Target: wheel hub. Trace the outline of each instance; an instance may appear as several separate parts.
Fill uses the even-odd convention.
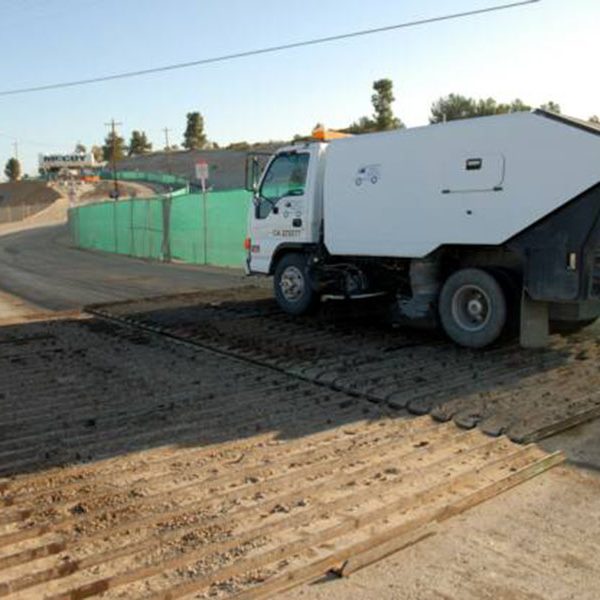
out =
[[[491,302],[487,293],[479,286],[473,284],[471,285],[464,285],[455,292],[452,303],[452,312],[455,322],[463,329],[467,331],[474,332],[482,330],[487,324],[490,318],[491,312]]]
[[[469,313],[472,317],[476,319],[481,317],[484,312],[484,306],[482,302],[478,298],[474,298],[468,302],[467,309]]]
[[[303,296],[305,289],[305,279],[303,273],[296,266],[288,266],[281,275],[280,284],[280,288],[282,293],[286,300],[291,302],[298,301]]]

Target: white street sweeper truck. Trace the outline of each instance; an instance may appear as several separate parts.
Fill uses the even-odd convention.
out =
[[[397,322],[441,327],[452,340],[467,347],[480,348],[491,344],[512,327],[520,332],[521,343],[528,348],[545,345],[551,325],[574,330],[592,323],[600,314],[600,128],[589,123],[539,110],[532,113],[515,113],[332,140],[302,143],[280,149],[268,162],[261,175],[257,157],[248,157],[247,188],[254,190],[254,207],[250,215],[247,272],[274,276],[275,297],[282,309],[297,316],[315,309],[322,297],[356,299],[379,295],[387,299]]]

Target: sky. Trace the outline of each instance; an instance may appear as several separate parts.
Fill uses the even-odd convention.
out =
[[[508,101],[518,97],[534,107],[550,100],[558,102],[565,113],[585,119],[600,112],[600,79],[598,75],[600,0],[542,0],[537,3],[509,10],[299,49],[124,80],[22,95],[0,96],[0,168],[13,154],[17,139],[19,157],[28,173],[36,174],[38,153],[71,152],[78,141],[89,147],[103,142],[111,118],[122,123],[121,133],[127,140],[134,129],[144,130],[157,149],[164,147],[164,127],[170,128],[171,143],[181,144],[187,111],[199,111],[204,115],[207,136],[221,145],[239,141],[283,140],[309,133],[318,121],[338,129],[373,111],[370,101],[372,81],[385,77],[393,79],[396,99],[394,110],[407,126],[426,125],[432,101],[450,93]],[[0,42],[3,56],[0,68],[0,91],[80,79],[182,62],[504,4],[511,0],[261,0],[0,0]]]

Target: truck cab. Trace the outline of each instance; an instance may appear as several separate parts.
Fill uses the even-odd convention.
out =
[[[270,158],[264,169],[262,176],[258,177],[260,162],[255,158],[250,161],[248,172],[251,179],[248,186],[254,191],[253,208],[250,212],[249,221],[250,240],[247,267],[248,273],[272,274],[278,257],[282,252],[306,247],[318,243],[322,213],[322,180],[319,167],[325,154],[325,144],[307,143],[283,148]]]

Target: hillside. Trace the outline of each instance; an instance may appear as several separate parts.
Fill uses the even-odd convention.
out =
[[[56,200],[61,197],[59,193],[43,182],[33,181],[21,181],[17,182],[7,183],[0,184],[0,223],[6,223],[20,220],[47,208]]]
[[[206,161],[209,165],[211,176],[208,184],[215,190],[226,190],[243,188],[245,183],[245,167],[247,151],[220,150],[198,151],[189,151],[157,152],[143,156],[131,157],[118,162],[118,170],[135,170],[153,172],[162,172],[184,177],[191,180],[195,180],[195,164],[200,161]],[[253,148],[251,152],[272,153],[278,146],[266,146],[258,148]]]

